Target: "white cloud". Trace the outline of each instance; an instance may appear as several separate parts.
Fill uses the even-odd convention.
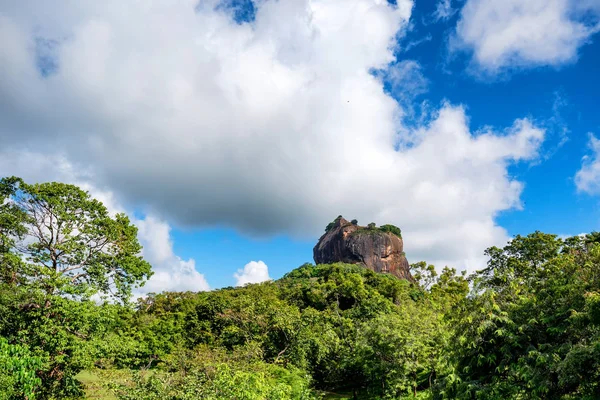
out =
[[[571,237],[577,236],[581,238],[585,238],[587,234],[588,233],[581,233],[577,234],[560,234],[556,236],[563,241]]]
[[[596,0],[583,1],[579,0],[468,0],[461,12],[461,16],[456,29],[456,34],[451,43],[455,49],[467,49],[473,51],[473,60],[476,67],[484,72],[494,74],[507,69],[540,66],[557,66],[575,61],[580,47],[585,44],[600,27],[597,20],[600,16],[600,2]]]
[[[95,187],[106,188],[123,203],[173,225],[227,225],[246,233],[265,235],[280,233],[316,237],[330,220],[339,214],[362,221],[395,224],[403,229],[409,259],[443,260],[457,266],[477,265],[486,246],[507,240],[506,232],[493,221],[502,210],[518,207],[522,185],[507,174],[509,164],[535,158],[545,132],[520,119],[506,131],[471,132],[464,108],[445,104],[427,125],[415,130],[401,124],[406,110],[383,91],[383,82],[369,71],[386,68],[394,60],[395,37],[406,28],[413,2],[405,0],[393,8],[384,0],[267,0],[259,2],[254,23],[238,24],[207,0],[194,12],[196,1],[150,0],[142,3],[125,0],[37,2],[28,0],[0,5],[0,60],[4,71],[0,78],[0,141],[7,152],[24,148],[32,155],[58,149],[71,166],[89,172],[88,179]],[[36,69],[33,34],[62,43],[43,52],[58,67],[45,78]],[[189,264],[163,251],[156,254],[173,270],[191,271]],[[37,164],[19,159],[20,176]]]
[[[404,52],[410,51],[409,50],[422,44],[430,41],[434,38],[433,37],[429,32],[426,36],[413,40],[410,41],[401,47]]]
[[[169,291],[205,291],[210,289],[206,279],[196,269],[194,259],[184,260],[173,253],[173,245],[170,234],[171,227],[165,222],[159,220],[152,216],[148,216],[144,219],[134,221],[138,227],[140,240],[144,246],[143,255],[145,259],[153,265],[154,274],[141,289],[141,293]]]
[[[250,283],[258,283],[270,280],[268,269],[267,265],[262,261],[251,261],[245,265],[243,269],[238,269],[238,271],[233,275],[236,280],[236,286],[243,286]]]
[[[416,60],[404,60],[388,65],[385,70],[377,72],[377,76],[386,82],[389,91],[399,104],[397,112],[397,117],[411,122],[416,116],[415,108],[416,98],[428,91],[429,83],[428,79],[424,76],[422,67]]]
[[[457,9],[453,8],[451,0],[439,0],[437,4],[436,9],[434,13],[434,21],[446,20],[453,16],[456,13]]]
[[[590,135],[589,146],[592,151],[592,156],[587,155],[583,157],[581,169],[576,173],[575,178],[576,187],[579,192],[583,192],[594,195],[600,194],[600,140],[591,134]]]
[[[509,179],[506,168],[508,164],[515,161],[536,159],[545,132],[535,127],[527,120],[519,120],[510,128],[501,133],[487,131],[471,134],[463,108],[445,105],[431,124],[415,133],[411,147],[404,152],[403,163],[398,165],[398,179],[407,179],[407,185],[392,196],[398,204],[379,214],[378,221],[395,221],[402,227],[406,251],[410,260],[426,260],[438,265],[448,265],[473,270],[486,264],[481,251],[492,244],[502,244],[509,240],[505,230],[495,224],[493,219],[498,211],[513,208],[521,208],[519,197],[523,187],[522,183]]]
[[[407,97],[411,98],[427,92],[429,84],[423,73],[421,65],[417,61],[411,60],[404,60],[389,66],[386,71],[386,78],[391,87],[392,93],[394,93],[395,97]]]

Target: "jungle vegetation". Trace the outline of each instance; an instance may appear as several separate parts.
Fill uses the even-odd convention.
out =
[[[490,261],[471,275],[418,262],[411,266],[415,284],[351,264],[302,265],[275,281],[207,292],[156,292],[134,301],[131,291],[152,275],[152,268],[141,256],[136,228],[125,214],[111,215],[104,205],[76,186],[59,183],[28,184],[17,178],[0,179],[0,399],[79,399],[91,394],[85,375],[98,377],[100,390],[107,399],[236,399],[240,400],[319,399],[600,399],[600,233],[564,238],[540,232],[515,237],[503,247],[484,250]]]

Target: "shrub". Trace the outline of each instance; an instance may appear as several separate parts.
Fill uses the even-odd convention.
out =
[[[43,364],[42,359],[31,354],[27,348],[22,346],[9,344],[5,338],[0,337],[0,398],[5,399],[27,399],[32,400],[36,398],[38,390],[42,384],[41,380],[37,375],[37,371],[41,369]]]
[[[341,216],[343,215],[339,215],[336,219],[328,224],[325,229],[325,232],[329,232],[335,225],[338,220],[344,217]]]
[[[402,237],[401,233],[401,229],[395,226],[390,224],[387,224],[380,227],[379,226],[379,230],[383,232],[388,232],[393,234],[401,238]]]

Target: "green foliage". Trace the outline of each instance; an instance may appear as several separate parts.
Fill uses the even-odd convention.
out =
[[[342,217],[340,214],[339,216],[327,225],[325,229],[325,232],[329,232]]]
[[[23,282],[23,278],[18,272],[24,268],[24,264],[15,248],[16,241],[23,238],[27,232],[24,223],[27,215],[8,199],[16,191],[15,186],[19,181],[15,178],[0,179],[0,283],[7,283],[13,285]]]
[[[41,398],[72,398],[82,395],[80,384],[73,378],[82,369],[88,367],[106,353],[99,344],[103,339],[118,333],[112,321],[119,320],[126,306],[99,306],[89,300],[90,296],[100,292],[127,303],[133,288],[151,275],[150,265],[140,257],[141,247],[137,239],[137,229],[123,213],[112,217],[104,205],[76,186],[59,183],[27,184],[17,177],[0,179],[0,338],[20,349],[28,349],[32,357],[23,356],[24,361],[35,367],[35,396]],[[31,394],[17,394],[31,398]]]
[[[312,398],[313,389],[351,391],[361,398],[395,398],[417,394],[419,398],[427,398],[441,375],[451,370],[444,352],[449,343],[451,328],[447,314],[468,292],[467,280],[447,270],[432,281],[428,288],[414,285],[386,274],[379,274],[359,266],[346,264],[318,265],[306,264],[287,274],[279,281],[202,293],[165,293],[153,295],[139,301],[136,312],[126,320],[129,329],[118,331],[124,347],[141,349],[138,362],[134,354],[124,357],[132,367],[150,366],[159,369],[156,374],[113,386],[121,398]],[[111,346],[110,350],[98,343],[97,347],[120,353],[119,346]],[[110,359],[121,358],[107,355],[102,365],[110,365]],[[131,339],[138,337],[137,348]]]
[[[490,248],[487,253],[491,256],[487,269],[473,277],[473,292],[464,302],[463,314],[457,320],[454,340],[459,344],[449,349],[456,363],[454,372],[448,375],[440,392],[447,398],[467,399],[476,398],[496,399],[505,398],[542,399],[597,398],[600,394],[600,330],[597,324],[598,294],[600,287],[600,244],[589,243],[582,247],[580,240],[572,238],[564,242],[555,236],[536,232],[525,237],[517,236],[505,248]]]
[[[24,399],[32,400],[36,399],[42,383],[40,378],[37,376],[37,372],[42,369],[43,362],[42,358],[34,355],[26,347],[18,345],[12,345],[4,338],[0,337],[0,398],[9,400]]]
[[[371,223],[366,227],[359,227],[358,229],[351,233],[351,235],[358,235],[362,234],[373,235],[380,235],[383,233],[390,233],[395,235],[400,238],[402,238],[401,231],[397,226],[387,224],[377,228],[375,223]]]
[[[108,306],[100,306],[90,301],[75,300],[59,296],[49,296],[42,292],[29,291],[25,286],[16,288],[0,284],[0,337],[4,337],[11,343],[26,346],[33,355],[40,357],[45,362],[37,369],[36,374],[42,381],[38,392],[41,398],[53,397],[64,398],[78,397],[82,392],[80,385],[74,378],[82,369],[88,368],[98,360],[110,355],[100,354],[102,347],[96,345],[112,335],[111,331],[116,331],[118,325],[114,321],[118,321],[123,313],[123,306],[112,305]],[[120,337],[115,343],[120,343]]]
[[[111,384],[112,388],[116,394],[118,399],[128,400],[141,399],[200,399],[223,400],[235,399],[246,400],[277,400],[282,399],[307,400],[316,399],[309,387],[309,378],[300,370],[293,368],[285,368],[255,360],[245,361],[213,353],[206,348],[193,356],[192,360],[185,360],[190,367],[172,372],[161,372],[149,376],[143,372],[134,375],[130,382]]]
[[[0,179],[0,397],[8,399],[37,399],[80,398],[84,395],[80,372],[94,367],[106,381],[105,387],[121,399],[312,399],[325,392],[346,393],[352,399],[600,399],[600,233],[564,239],[540,232],[516,237],[505,246],[486,249],[487,267],[469,276],[447,267],[441,270],[422,261],[411,265],[414,283],[358,266],[340,263],[325,265],[305,264],[276,281],[199,293],[153,293],[131,305],[128,301],[132,288],[151,276],[150,267],[141,257],[136,229],[124,215],[111,216],[106,207],[75,186],[56,183],[29,185],[17,178]],[[399,227],[371,224],[354,232],[372,235],[391,233],[401,237]],[[98,304],[89,300],[93,293],[109,294],[118,302]]]
[[[390,224],[386,224],[379,227],[377,227],[375,223],[371,221],[366,228],[360,228],[357,232],[372,232],[374,231],[387,233],[391,233],[401,238],[402,236],[400,228]],[[325,229],[325,232],[329,232],[342,217],[341,214],[333,221],[328,224]],[[354,218],[350,223],[353,225],[358,225],[358,221]]]
[[[379,227],[379,230],[383,232],[388,232],[393,234],[401,238],[402,236],[400,228],[390,224],[386,224]]]

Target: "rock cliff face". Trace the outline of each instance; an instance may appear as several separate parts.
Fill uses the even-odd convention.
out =
[[[340,216],[329,226],[327,231],[319,240],[313,251],[314,259],[317,264],[323,264],[339,262],[361,264],[367,268],[379,273],[389,273],[401,278],[413,281],[408,262],[403,251],[403,242],[401,237],[394,233],[385,231],[380,228],[370,227],[362,227],[347,221]]]

